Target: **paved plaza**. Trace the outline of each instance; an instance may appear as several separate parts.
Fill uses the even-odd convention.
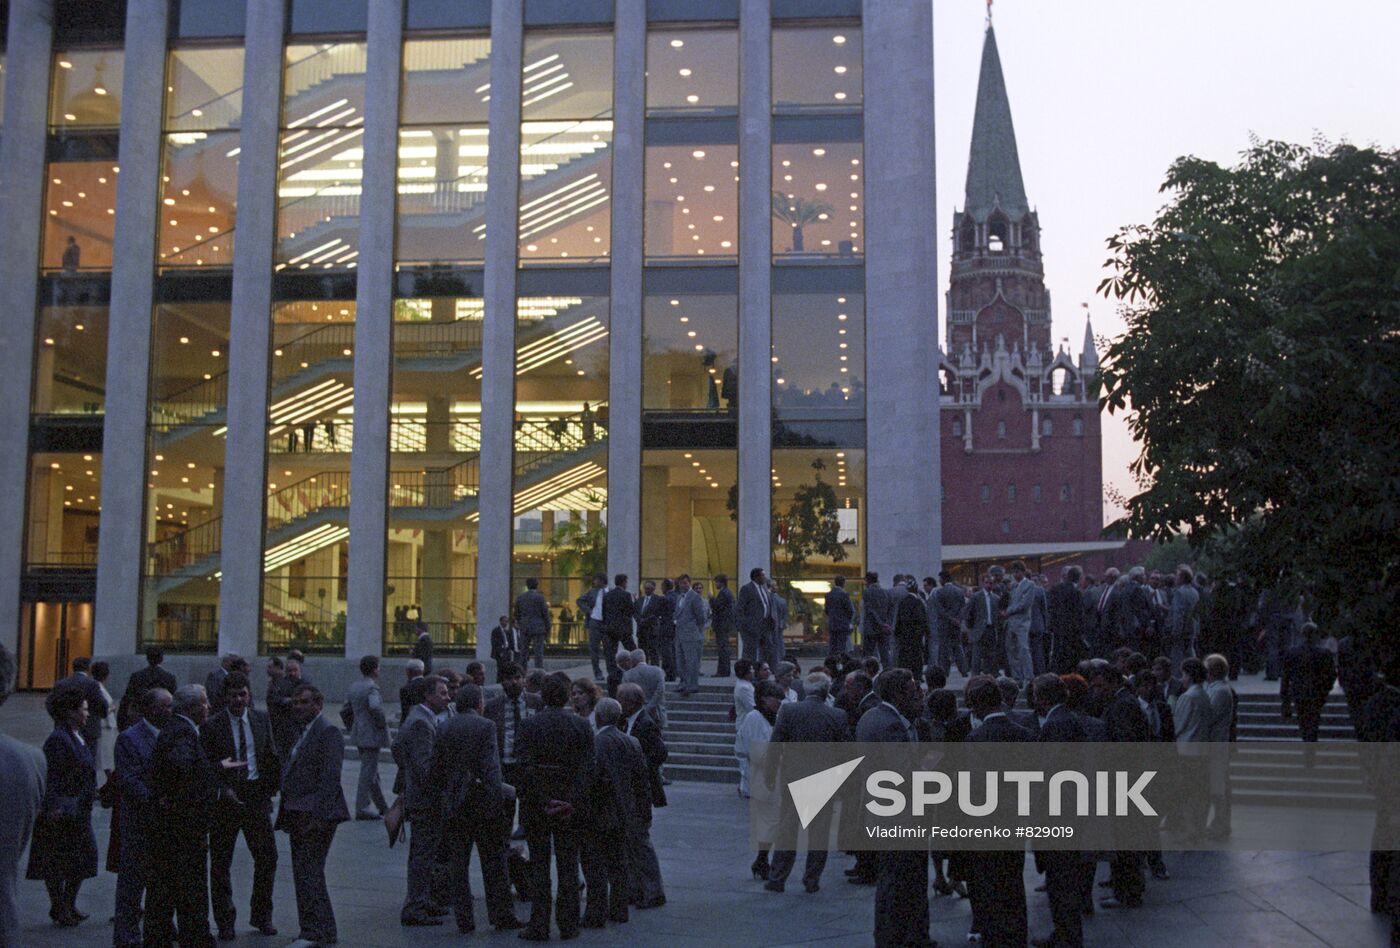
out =
[[[869,944],[871,936],[874,889],[846,884],[841,871],[852,864],[849,856],[836,856],[828,866],[820,893],[812,897],[793,884],[785,894],[768,893],[748,877],[747,806],[729,784],[674,783],[667,789],[671,806],[657,811],[652,833],[662,867],[669,902],[662,908],[632,913],[632,922],[600,931],[584,930],[579,943],[633,946]],[[1387,944],[1388,925],[1369,913],[1366,853],[1261,853],[1167,853],[1170,881],[1149,881],[1145,907],[1118,915],[1102,910],[1085,926],[1086,944],[1108,946],[1330,946],[1360,948]],[[465,943],[452,925],[431,929],[403,929],[397,922],[407,874],[405,849],[387,850],[381,823],[349,823],[338,831],[327,872],[343,946],[396,946]],[[104,872],[84,884],[78,906],[93,917],[77,929],[56,930],[47,919],[47,902],[41,882],[20,881],[21,941],[24,948],[110,945],[115,876]],[[283,945],[297,935],[286,834],[277,834],[280,849],[274,921],[282,934],[270,940],[249,932],[244,920],[252,863],[241,847],[234,861],[234,887],[240,904],[240,945]],[[0,729],[22,740],[39,742],[48,729],[40,695],[17,695],[0,709]],[[943,896],[932,900],[932,935],[943,945],[964,945],[971,910],[967,901]],[[1050,925],[1045,896],[1031,891],[1039,882],[1028,858],[1026,876],[1033,934],[1048,932]],[[1236,820],[1289,818],[1285,808],[1236,811]],[[479,929],[471,943],[519,944],[514,935]],[[93,820],[105,854],[110,811],[97,810]],[[486,920],[480,877],[473,866],[478,925]],[[348,763],[341,779],[351,799],[357,764]]]

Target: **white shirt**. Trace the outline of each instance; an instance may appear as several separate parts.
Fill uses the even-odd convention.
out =
[[[603,616],[603,598],[606,592],[606,588],[599,588],[590,613],[590,618],[601,623]]]
[[[258,780],[257,758],[251,725],[247,719],[247,711],[241,716],[234,716],[230,711],[230,716],[233,729],[234,746],[236,750],[239,744],[238,732],[241,728],[243,734],[248,767],[246,771],[248,780]]]
[[[885,706],[895,713],[909,737],[910,741],[915,741],[917,737],[912,724],[894,705],[888,702],[880,702]]]
[[[635,723],[645,709],[644,705],[626,719],[626,724],[625,733],[632,734]]]

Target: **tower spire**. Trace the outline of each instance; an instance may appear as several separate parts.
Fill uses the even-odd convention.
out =
[[[1086,370],[1097,369],[1098,359],[1088,305],[1084,302],[1083,306],[1086,319],[1083,346],[1080,359],[1082,368]]]
[[[1020,220],[1030,211],[1020,168],[1012,117],[994,32],[990,22],[990,2],[988,2],[989,19],[984,41],[967,179],[964,211],[978,221],[984,221],[994,208],[999,207],[1013,220]]]

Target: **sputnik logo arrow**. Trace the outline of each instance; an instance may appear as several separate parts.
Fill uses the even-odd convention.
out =
[[[848,777],[854,772],[863,760],[863,756],[788,783],[788,788],[794,802],[802,828],[806,828],[828,802],[839,790]]]

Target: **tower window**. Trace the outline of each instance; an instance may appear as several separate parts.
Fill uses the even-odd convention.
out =
[[[1053,432],[1053,424],[1052,419],[1047,417],[1042,420],[1041,429],[1042,436],[1047,437],[1052,436]]]
[[[982,484],[980,490],[980,498],[982,503],[989,503],[991,494],[989,484]]]
[[[1038,483],[1033,486],[1032,498],[1034,503],[1040,503],[1042,500],[1042,486]]]
[[[1009,225],[1005,218],[995,217],[988,223],[988,248],[991,253],[1003,253],[1009,243]]]
[[[1009,534],[1011,532],[1010,528],[1010,524],[1008,519],[1003,519],[1001,522],[1001,533],[1005,535]]]
[[[1008,503],[1015,503],[1016,499],[1016,485],[1013,483],[1007,485],[1007,497]]]
[[[963,428],[962,421],[958,419],[954,419],[951,424],[951,433],[953,437],[961,437],[963,433]]]
[[[1060,494],[1060,498],[1062,502],[1069,502],[1072,497],[1072,489],[1070,483],[1066,483],[1061,485]]]
[[[1007,430],[1005,421],[997,421],[997,438],[1004,440],[1007,435]]]
[[[1080,438],[1084,437],[1084,419],[1078,415],[1074,415],[1074,435],[1076,438]]]

